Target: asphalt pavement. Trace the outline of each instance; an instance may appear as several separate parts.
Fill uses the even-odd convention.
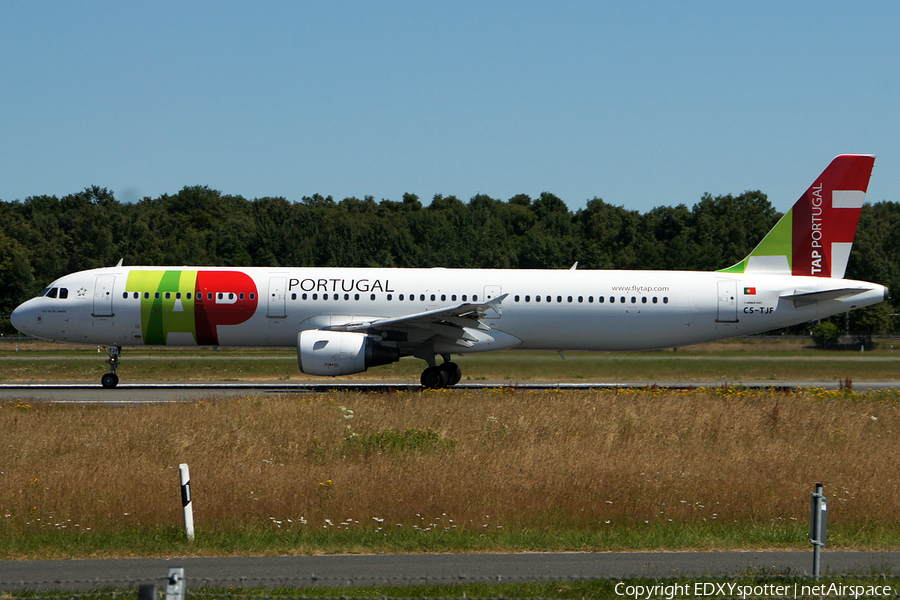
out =
[[[439,584],[481,582],[567,581],[601,579],[624,580],[634,578],[668,579],[676,577],[693,578],[699,581],[715,577],[735,577],[744,575],[802,577],[811,575],[813,555],[810,551],[717,552],[633,552],[477,554],[353,555],[192,558],[26,561],[0,561],[0,591],[31,590],[77,590],[130,587],[151,583],[164,590],[169,568],[181,566],[189,590],[204,587],[303,587]],[[874,578],[900,574],[900,552],[869,552],[829,551],[822,551],[821,574],[826,575],[853,575]]]

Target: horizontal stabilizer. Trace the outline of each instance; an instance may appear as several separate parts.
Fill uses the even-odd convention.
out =
[[[787,300],[793,300],[796,308],[816,303],[821,301],[834,300],[840,298],[856,295],[870,291],[868,288],[840,288],[838,289],[809,292],[796,291],[792,294],[784,295],[780,297]]]

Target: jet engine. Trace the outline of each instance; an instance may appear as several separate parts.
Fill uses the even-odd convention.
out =
[[[298,336],[298,360],[300,371],[310,375],[333,376],[347,375],[365,371],[369,367],[392,363],[399,360],[400,356],[398,349],[382,346],[363,333],[316,330],[303,330]]]

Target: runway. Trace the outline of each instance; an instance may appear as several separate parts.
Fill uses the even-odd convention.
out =
[[[715,552],[639,552],[385,555],[352,555],[252,557],[24,561],[0,561],[0,591],[33,590],[77,590],[130,587],[155,582],[158,589],[165,589],[165,578],[170,567],[183,567],[188,591],[202,587],[301,587],[445,584],[481,582],[570,581],[575,580],[649,578],[664,580],[677,577],[701,580],[716,577],[759,576],[805,577],[812,572],[812,555],[810,551]],[[875,579],[882,575],[894,576],[900,569],[900,552],[857,552],[824,550],[822,554],[821,572],[830,576],[851,575]]]
[[[115,389],[105,389],[97,382],[66,382],[0,383],[0,402],[21,400],[75,404],[115,404],[189,402],[207,398],[278,395],[283,394],[318,394],[332,392],[388,393],[402,391],[419,391],[424,388],[416,382],[405,380],[339,380],[293,382],[265,381],[230,381],[204,382],[177,381],[159,382],[141,381],[120,383]],[[617,382],[525,381],[508,380],[459,383],[451,389],[459,391],[494,389],[513,389],[525,391],[554,390],[628,389],[652,386],[670,389],[689,389],[735,385],[758,389],[794,390],[805,387],[837,390],[841,382],[830,380],[809,380],[695,381],[639,381]],[[853,390],[860,392],[871,390],[900,389],[900,380],[853,381]]]

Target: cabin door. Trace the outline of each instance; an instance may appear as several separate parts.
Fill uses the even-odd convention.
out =
[[[97,275],[95,282],[92,316],[97,317],[110,317],[114,316],[112,308],[112,297],[115,279],[115,275]]]
[[[737,303],[737,281],[718,280],[718,301],[717,322],[732,323],[738,322]]]
[[[285,306],[286,296],[286,287],[287,279],[284,277],[269,277],[268,301],[267,316],[270,318],[286,318]]]

